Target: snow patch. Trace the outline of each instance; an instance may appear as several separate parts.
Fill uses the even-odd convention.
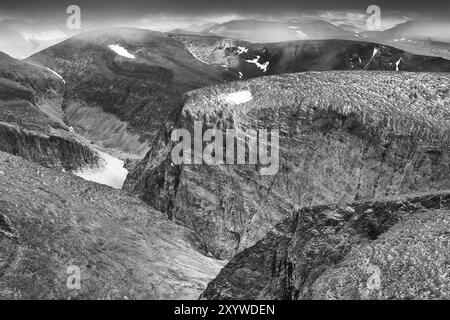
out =
[[[269,63],[268,61],[263,64],[259,63],[259,59],[262,58],[258,55],[255,59],[250,60],[246,60],[246,62],[254,64],[260,69],[264,71],[262,72],[266,72],[268,71]]]
[[[378,48],[375,47],[373,51],[373,55],[372,56],[368,62],[365,66],[366,69],[368,66],[373,60],[378,52]]]
[[[135,56],[127,51],[126,49],[121,46],[117,45],[109,45],[108,47],[113,51],[119,55],[124,57],[127,58],[131,59],[135,59]]]
[[[372,58],[375,57],[378,52],[378,48],[374,48],[374,49],[373,53]]]
[[[86,180],[109,186],[116,189],[122,189],[125,180],[128,174],[128,170],[123,167],[124,162],[105,153],[98,150],[97,151],[100,157],[100,166],[97,168],[85,168],[73,173],[76,175]]]
[[[236,47],[238,48],[238,55],[242,54],[243,53],[248,53],[248,48],[240,46]]]
[[[402,57],[400,57],[400,58],[396,63],[396,70],[397,72],[400,71],[399,68],[399,66],[402,61]]]
[[[242,104],[252,100],[252,95],[250,91],[246,90],[241,90],[243,91],[239,91],[232,93],[222,95],[220,99],[221,99],[228,103],[236,105],[237,104]]]
[[[46,69],[55,75],[59,78],[65,83],[66,83],[63,77],[59,74],[53,70],[47,67],[45,67]]]

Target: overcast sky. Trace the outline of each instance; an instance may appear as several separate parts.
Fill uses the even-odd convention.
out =
[[[377,4],[385,11],[399,11],[408,14],[412,13],[428,17],[432,16],[450,18],[450,0],[444,0],[375,0],[277,0],[145,0],[36,0],[2,0],[0,4],[0,17],[9,16],[39,16],[54,15],[64,11],[69,4],[78,4],[86,14],[102,16],[142,16],[161,13],[181,15],[216,14],[234,13],[243,15],[252,14],[258,14],[277,15],[277,14],[323,10],[363,10],[372,4]]]

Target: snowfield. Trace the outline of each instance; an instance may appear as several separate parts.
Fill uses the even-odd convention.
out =
[[[246,60],[247,63],[251,63],[256,65],[259,69],[263,70],[263,72],[267,72],[268,71],[269,63],[268,61],[264,63],[263,64],[259,63],[259,59],[262,58],[258,55],[255,59],[250,60]]]
[[[252,95],[250,91],[246,90],[236,92],[227,94],[222,96],[221,99],[228,103],[235,105],[245,103],[252,100]]]
[[[109,45],[108,47],[113,51],[119,55],[125,57],[125,58],[134,59],[136,58],[133,54],[129,53],[126,49],[121,46],[117,45]]]
[[[128,170],[123,167],[124,162],[105,153],[100,151],[96,150],[100,156],[100,167],[96,168],[85,168],[73,173],[76,175],[86,180],[109,186],[116,189],[121,189],[128,174]]]

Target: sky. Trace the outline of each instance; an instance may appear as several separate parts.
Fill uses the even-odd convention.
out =
[[[337,24],[340,18],[342,23],[353,20],[365,21],[367,6],[375,4],[381,8],[383,17],[383,29],[387,29],[405,21],[418,18],[450,21],[450,0],[435,0],[431,1],[417,0],[247,0],[12,0],[0,0],[0,19],[11,18],[25,19],[31,22],[56,21],[64,22],[67,18],[66,8],[73,4],[80,6],[83,19],[83,26],[89,29],[120,26],[140,27],[160,31],[167,31],[177,28],[185,28],[191,25],[204,25],[210,23],[222,23],[230,20],[250,18],[264,20],[284,20],[298,18],[322,19]]]
[[[243,15],[256,14],[275,15],[298,12],[345,10],[351,11],[362,10],[373,4],[379,5],[384,11],[401,11],[412,14],[418,14],[429,17],[437,16],[450,18],[450,1],[446,0],[420,1],[414,0],[282,0],[150,0],[44,0],[2,0],[0,4],[0,17],[5,15],[38,16],[54,15],[64,11],[68,5],[76,4],[89,14],[101,16],[141,16],[153,14],[190,15],[217,14],[239,14]]]

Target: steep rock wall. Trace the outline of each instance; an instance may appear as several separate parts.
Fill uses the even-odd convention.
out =
[[[298,210],[255,245],[236,255],[210,284],[202,295],[203,299],[402,299],[449,299],[450,289],[448,275],[448,237],[450,230],[450,193],[444,192],[436,194],[410,196],[405,198],[393,198],[382,201],[359,202],[345,205],[328,205],[305,208]]]
[[[257,242],[280,221],[297,207],[360,200],[381,199],[387,196],[450,189],[449,128],[449,78],[447,74],[371,73],[328,72],[277,76],[211,87],[195,91],[189,94],[176,121],[177,127],[192,130],[194,120],[203,120],[203,129],[211,128],[272,129],[280,129],[280,169],[275,176],[261,176],[257,165],[186,165],[176,166],[171,163],[170,152],[174,145],[170,140],[171,128],[161,133],[144,160],[128,176],[125,187],[159,210],[165,212],[174,220],[196,231],[203,239],[203,248],[216,257],[230,257]],[[252,99],[243,103],[229,102],[229,93],[250,92]]]

